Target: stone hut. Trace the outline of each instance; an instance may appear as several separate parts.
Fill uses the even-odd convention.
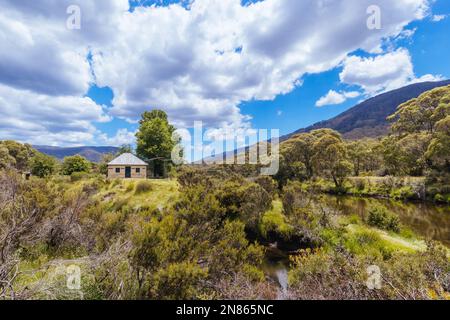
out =
[[[147,179],[147,170],[148,164],[134,155],[130,153],[124,153],[108,163],[108,178],[121,178],[126,179],[130,178],[135,179]]]

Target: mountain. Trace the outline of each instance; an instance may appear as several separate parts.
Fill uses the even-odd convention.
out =
[[[40,152],[57,158],[61,160],[67,156],[80,155],[84,157],[93,162],[99,162],[104,154],[110,153],[114,154],[118,152],[119,148],[115,147],[103,146],[92,146],[70,147],[65,148],[63,147],[43,146],[35,145],[33,147]]]
[[[319,122],[311,126],[299,130],[280,139],[283,141],[296,134],[323,128],[330,128],[340,132],[346,139],[357,139],[365,137],[378,137],[388,134],[390,124],[385,119],[394,113],[399,105],[409,100],[417,97],[425,92],[435,88],[450,85],[450,80],[445,81],[417,83],[373,97],[361,103],[339,115],[329,120]]]

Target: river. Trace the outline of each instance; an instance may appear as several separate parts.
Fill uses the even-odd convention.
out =
[[[338,196],[324,195],[320,203],[339,214],[346,215],[352,215],[356,214],[365,220],[369,208],[374,205],[383,206],[392,212],[396,213],[399,217],[402,225],[410,229],[419,236],[425,239],[431,239],[439,241],[450,248],[450,206],[441,205],[425,202],[402,202],[385,199],[371,198],[363,198],[348,196]],[[274,248],[270,248],[264,265],[264,269],[267,275],[277,281],[280,286],[281,293],[287,289],[288,283],[288,274],[289,258],[287,254]]]

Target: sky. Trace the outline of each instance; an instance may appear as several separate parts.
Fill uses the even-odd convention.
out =
[[[224,130],[279,129],[281,135],[335,116],[369,97],[416,82],[450,79],[450,0],[303,0],[299,1],[281,0],[242,1],[238,0],[149,1],[141,0],[36,0],[0,0],[0,140],[11,139],[34,144],[61,146],[134,144],[140,113],[154,109],[165,110],[174,126],[191,130],[195,121],[202,121],[205,129]],[[374,11],[373,4],[381,11]]]

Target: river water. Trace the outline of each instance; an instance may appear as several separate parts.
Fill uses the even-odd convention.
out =
[[[386,199],[370,198],[363,198],[347,196],[336,196],[326,195],[322,197],[320,204],[334,211],[338,214],[347,215],[352,215],[356,214],[365,220],[368,214],[369,208],[373,206],[382,206],[398,215],[403,226],[409,228],[416,234],[424,239],[431,239],[439,241],[450,248],[450,206],[440,205],[424,202],[399,202]],[[275,248],[270,248],[264,265],[264,269],[267,275],[277,281],[280,286],[280,295],[287,290],[288,284],[288,272],[289,258],[287,254]]]
[[[364,221],[368,215],[368,211],[371,206],[382,206],[398,215],[402,224],[413,231],[417,235],[426,239],[431,239],[439,241],[450,247],[450,206],[446,205],[438,205],[427,202],[402,202],[385,199],[367,198],[340,196],[327,196],[323,196],[323,202],[328,206],[336,210],[341,214],[349,215],[357,213]]]

